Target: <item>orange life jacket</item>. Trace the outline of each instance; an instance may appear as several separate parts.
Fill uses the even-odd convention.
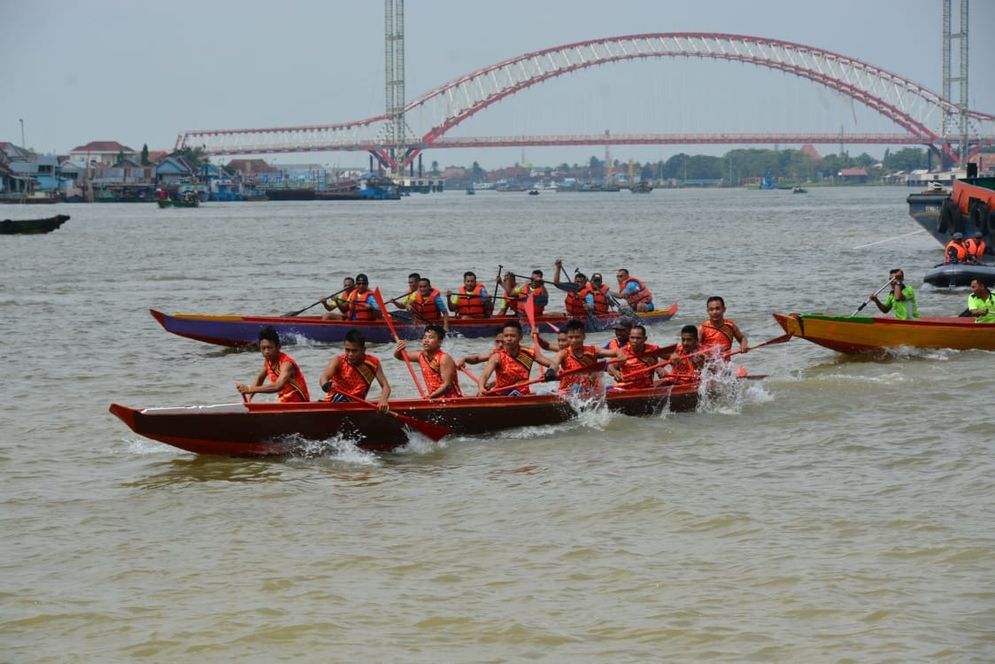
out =
[[[542,315],[544,308],[548,303],[548,295],[544,285],[533,289],[530,281],[521,287],[520,296],[522,305],[524,300],[528,298],[529,294],[533,293],[533,299],[534,311],[536,315]]]
[[[978,239],[970,238],[965,241],[965,247],[969,256],[973,257],[976,262],[980,262],[982,259],[987,247],[986,242],[982,239]]]
[[[958,243],[952,240],[945,246],[945,263],[957,262],[958,263],[966,261],[968,254],[967,247],[962,243]]]
[[[568,292],[565,299],[565,305],[566,313],[573,318],[583,320],[587,315],[587,311],[585,303],[585,296],[590,290],[590,284],[576,292]]]
[[[349,295],[348,300],[349,320],[362,321],[376,320],[376,312],[369,300],[374,296],[368,289],[365,293],[359,293],[358,289],[352,291]]]
[[[591,285],[589,283],[590,291],[593,295],[594,305],[594,313],[595,315],[608,313],[609,309],[609,300],[607,295],[610,290],[608,286],[603,283],[600,289],[596,289]]]
[[[524,302],[525,298],[522,294],[522,286],[517,286],[510,291],[512,292],[507,292],[503,298],[506,304],[506,312],[512,315],[517,315],[520,311],[524,312]]]
[[[673,363],[671,375],[676,382],[681,383],[689,383],[698,380],[700,374],[700,370],[704,363],[705,358],[705,354],[697,354],[703,349],[699,349],[691,353],[686,352],[683,344],[678,344],[675,350],[678,357]],[[691,357],[692,353],[696,356]]]
[[[278,393],[278,401],[283,402],[306,402],[310,401],[309,392],[304,377],[296,361],[281,351],[278,356],[275,363],[265,362],[265,370],[270,381],[276,383],[280,373],[280,366],[287,361],[292,365],[292,372],[290,378]]]
[[[380,366],[379,358],[367,354],[358,366],[354,366],[346,361],[346,356],[342,353],[337,373],[331,377],[332,385],[324,401],[332,401],[336,394],[340,394],[365,399],[366,396]]]
[[[626,340],[623,344],[617,336],[614,337],[608,342],[607,347],[609,350],[616,351],[621,347],[627,347],[628,341]]]
[[[408,307],[416,317],[424,321],[428,321],[433,322],[442,320],[442,313],[439,308],[436,299],[441,297],[439,290],[434,288],[428,296],[423,296],[420,290],[408,299]]]
[[[459,288],[459,296],[455,305],[456,310],[459,317],[472,318],[484,318],[487,314],[483,297],[482,292],[484,288],[482,284],[477,283],[472,291],[467,291],[465,285]]]
[[[596,346],[582,346],[582,351],[579,357],[574,355],[573,349],[568,349],[560,367],[564,372],[591,366],[598,361]],[[561,378],[559,387],[561,391],[569,389],[575,385],[579,385],[582,391],[588,391],[596,387],[600,374],[593,371],[589,373],[579,373]]]
[[[735,340],[738,329],[734,321],[725,318],[718,327],[709,319],[701,324],[702,334],[701,345],[703,350],[717,346],[724,352],[731,350],[733,341]]]
[[[448,356],[440,350],[431,361],[427,360],[425,352],[421,352],[418,357],[418,361],[422,371],[426,386],[427,393],[431,394],[441,386],[444,382],[441,371],[441,363],[443,358]],[[459,386],[458,375],[456,375],[452,385],[448,391],[439,396],[443,398],[450,398],[463,396]]]
[[[510,355],[502,348],[498,353],[499,359],[495,372],[495,384],[493,389],[498,390],[529,380],[532,367],[535,361],[535,349],[520,346],[518,352],[514,357]],[[519,393],[530,394],[529,386],[518,388]]]
[[[657,363],[657,358],[652,356],[642,357],[637,357],[635,352],[630,345],[626,345],[623,350],[627,359],[619,366],[626,389],[637,389],[653,387],[653,372],[644,370]],[[645,344],[642,353],[658,350],[659,346],[652,344]]]
[[[630,283],[635,283],[638,287],[637,291],[626,296],[627,303],[634,309],[641,303],[651,304],[653,298],[651,293],[640,280],[630,276],[625,280],[621,286],[621,290],[624,291]]]

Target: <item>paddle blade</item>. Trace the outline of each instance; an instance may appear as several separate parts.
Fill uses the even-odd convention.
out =
[[[536,328],[535,321],[534,292],[530,292],[524,304],[524,307],[528,321],[532,329],[532,334],[537,336],[538,332]]]
[[[390,412],[400,421],[421,433],[435,442],[437,442],[451,433],[451,429],[447,427],[397,413]]]
[[[551,284],[556,288],[563,291],[567,292],[571,292],[576,293],[582,288],[577,284],[572,282],[544,282]]]

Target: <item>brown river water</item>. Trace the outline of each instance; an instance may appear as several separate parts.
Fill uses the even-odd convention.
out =
[[[591,410],[565,425],[432,443],[419,439],[395,455],[371,455],[342,440],[323,441],[305,455],[277,461],[199,457],[135,435],[107,412],[108,405],[159,406],[237,401],[234,383],[250,380],[262,366],[258,353],[225,350],[168,334],[147,314],[150,306],[170,312],[272,314],[299,308],[338,288],[342,276],[364,270],[388,294],[400,293],[410,270],[430,275],[437,286],[454,288],[467,268],[492,285],[498,263],[521,273],[563,257],[567,267],[612,274],[622,266],[647,282],[660,302],[681,305],[674,320],[650,329],[650,342],[671,343],[682,325],[703,320],[707,295],[721,294],[753,344],[781,334],[770,314],[774,310],[850,313],[899,266],[916,287],[942,251],[925,233],[856,248],[915,231],[900,187],[778,191],[654,191],[649,194],[447,193],[386,202],[206,204],[197,210],[159,210],[150,205],[4,206],[0,215],[17,219],[68,213],[73,219],[50,236],[0,236],[0,330],[7,356],[0,425],[0,662],[374,661],[413,662],[605,661],[995,662],[995,457],[991,397],[995,384],[991,352],[903,352],[882,360],[850,359],[800,340],[747,353],[742,363],[768,379],[702,404],[699,412],[640,419]],[[923,314],[957,313],[967,294],[925,288],[918,291]],[[290,346],[313,388],[334,347]],[[397,395],[415,394],[404,367],[378,347]],[[485,349],[488,340],[448,340],[453,355]]]

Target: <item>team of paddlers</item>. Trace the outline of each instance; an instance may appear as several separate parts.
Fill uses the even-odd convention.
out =
[[[465,396],[458,379],[461,371],[476,384],[475,395],[527,396],[535,382],[559,380],[562,392],[585,394],[602,390],[605,370],[616,381],[607,389],[645,389],[659,384],[696,382],[705,363],[722,364],[736,341],[744,353],[750,346],[736,323],[725,317],[726,307],[721,296],[707,299],[708,318],[698,326],[683,326],[678,345],[664,348],[648,343],[647,330],[633,313],[653,311],[654,306],[650,289],[623,269],[617,271],[618,291],[611,291],[596,272],[590,280],[578,271],[568,289],[564,306],[572,319],[558,331],[555,347],[533,330],[533,346],[524,345],[522,323],[527,307],[537,316],[548,306],[549,297],[541,270],[534,270],[528,282],[518,286],[513,272],[496,278],[504,294],[491,298],[472,272],[465,273],[463,287],[444,296],[427,279],[415,273],[409,276],[409,292],[390,301],[426,325],[420,351],[410,351],[404,341],[398,341],[392,355],[408,364],[420,393],[425,399],[457,399]],[[318,380],[328,402],[364,401],[374,381],[381,387],[378,410],[387,411],[391,388],[378,358],[366,351],[366,340],[358,328],[346,333],[343,352],[330,360]],[[296,361],[281,350],[279,335],[270,327],[259,332],[259,348],[265,362],[254,383],[235,386],[247,401],[255,393],[276,393],[280,402],[304,402],[312,400],[303,373]],[[487,319],[495,312],[518,315],[503,321],[490,350],[456,360],[442,350],[451,308],[453,315]],[[366,275],[345,279],[342,291],[322,300],[330,317],[359,321],[376,320],[384,315]],[[615,321],[615,337],[602,347],[587,344],[585,319],[616,307],[628,314]],[[466,370],[467,364],[485,364],[479,377]],[[554,285],[560,287],[561,262],[557,260]],[[532,368],[539,364],[546,371],[533,380]],[[410,365],[418,363],[424,388]]]
[[[451,315],[463,318],[486,319],[494,315],[521,315],[525,300],[532,296],[536,315],[542,315],[550,299],[542,270],[536,269],[519,285],[520,275],[500,270],[495,280],[495,294],[491,296],[473,271],[464,272],[463,284],[455,292],[447,290],[444,297],[428,278],[414,272],[408,276],[408,291],[388,302],[409,313],[420,322],[441,324],[448,332],[448,320]],[[568,315],[579,318],[606,314],[614,308],[639,312],[649,312],[655,309],[652,293],[638,278],[631,276],[626,268],[617,271],[618,291],[612,291],[599,272],[589,278],[578,271],[570,282],[560,282],[563,262],[556,260],[553,286],[568,293],[564,305]],[[344,277],[341,291],[320,300],[326,310],[323,319],[366,321],[381,319],[384,315],[374,299],[367,275],[361,273],[354,278]]]

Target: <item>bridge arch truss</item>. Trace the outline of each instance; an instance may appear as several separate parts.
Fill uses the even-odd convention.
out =
[[[455,127],[504,98],[558,76],[601,65],[650,58],[698,58],[747,63],[802,77],[845,95],[888,118],[909,135],[947,152],[954,161],[956,157],[949,145],[963,141],[961,136],[943,136],[944,117],[960,114],[956,105],[928,88],[876,66],[834,52],[787,41],[750,36],[719,33],[649,33],[588,40],[532,52],[473,71],[425,93],[405,105],[406,119],[418,118],[422,126],[410,128],[409,148],[404,155],[389,154],[384,138],[391,118],[380,116],[347,123],[294,128],[190,131],[179,136],[176,146],[203,145],[208,154],[234,154],[333,150],[366,150],[377,154],[381,161],[393,167],[405,167],[424,149],[445,146],[444,135]],[[995,115],[968,110],[967,115],[970,136],[991,138],[995,132]]]

